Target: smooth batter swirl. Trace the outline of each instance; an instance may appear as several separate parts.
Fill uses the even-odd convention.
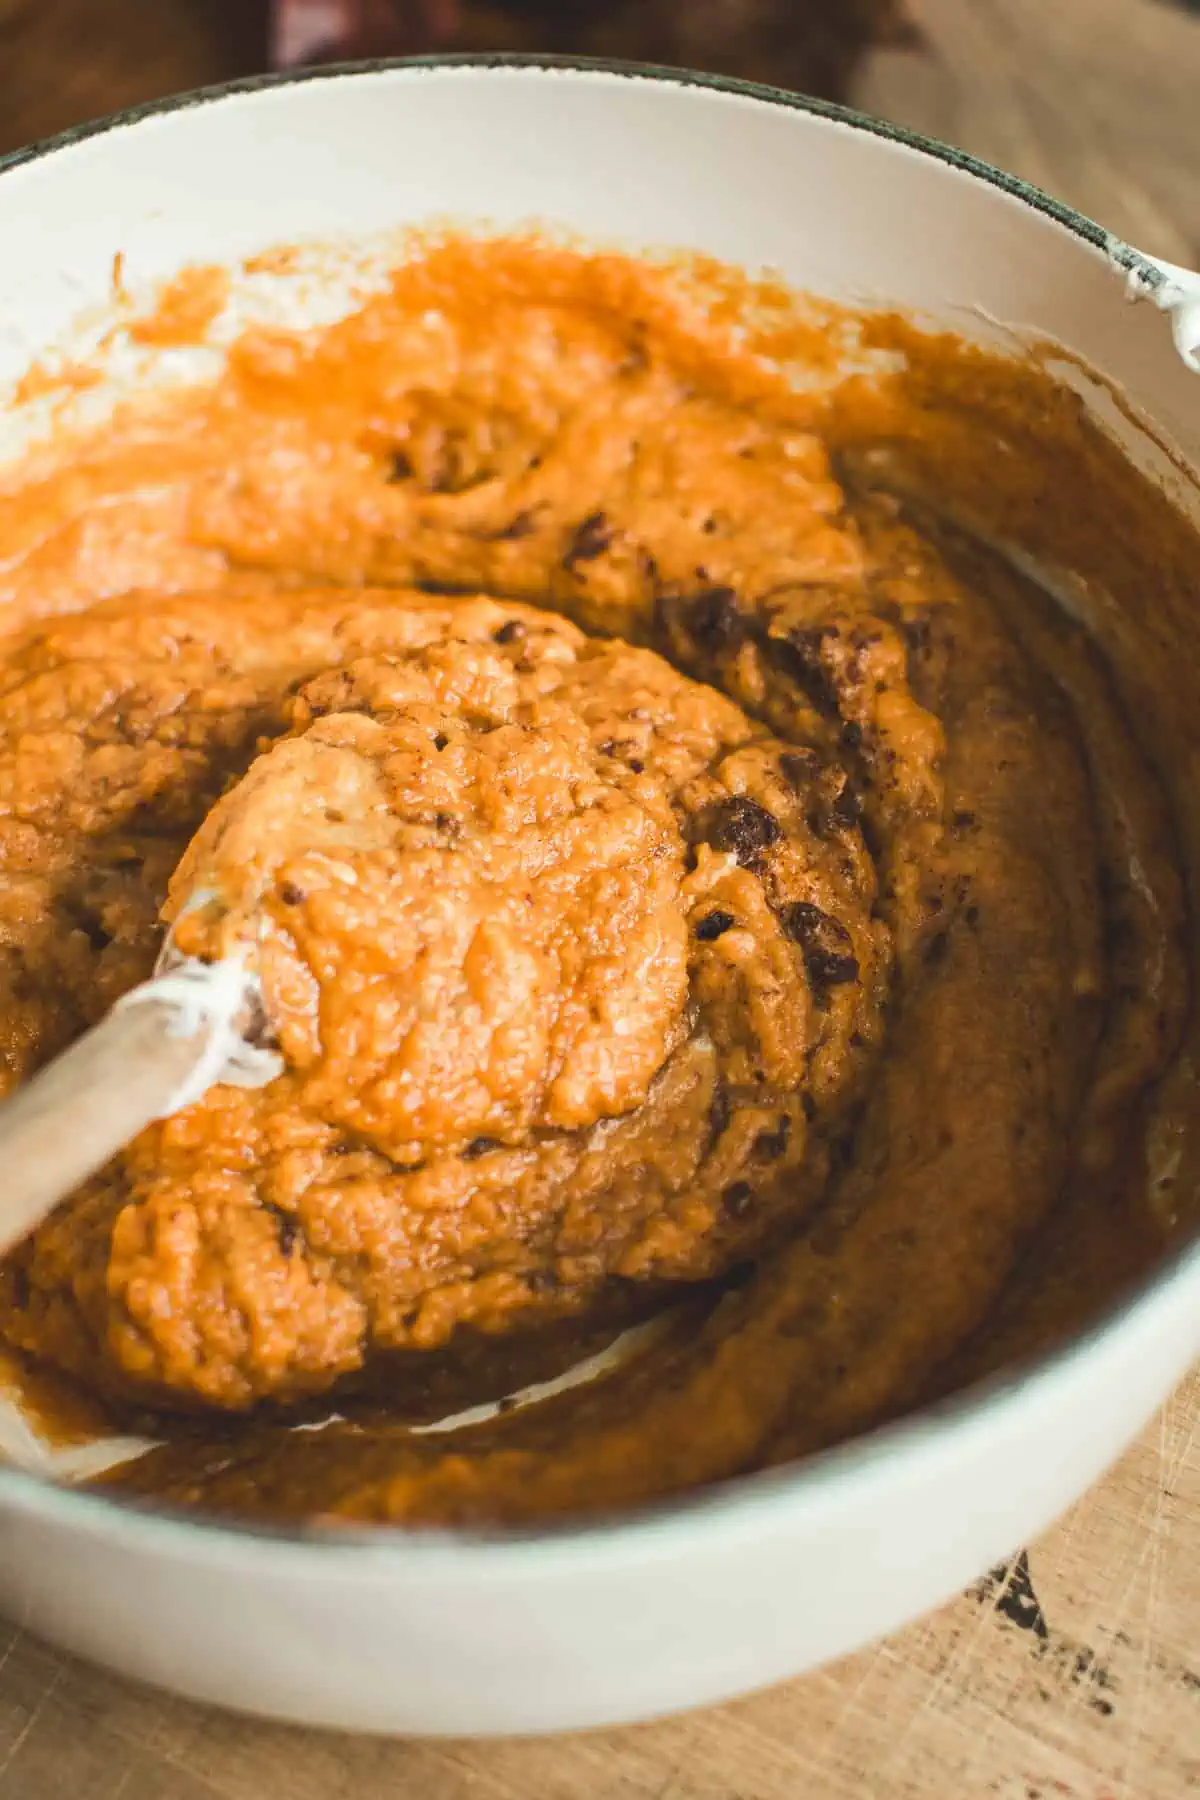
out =
[[[448,242],[398,270],[391,290],[321,334],[250,333],[215,387],[126,422],[0,498],[0,585],[23,624],[0,656],[0,1050],[14,1083],[153,967],[164,904],[184,948],[210,955],[251,939],[287,1071],[264,1091],[225,1089],[140,1137],[0,1271],[0,1327],[7,1342],[126,1406],[150,1404],[170,1445],[118,1476],[128,1487],[225,1510],[415,1521],[492,1520],[626,1504],[827,1444],[910,1403],[990,1314],[1024,1246],[1065,1195],[1116,1192],[1137,1139],[1140,1096],[1173,1055],[1187,1001],[1169,818],[1096,652],[1024,582],[905,491],[905,451],[969,468],[968,411],[993,378],[975,353],[894,332],[902,375],[804,394],[769,357],[830,344],[810,324],[788,338],[762,291],[758,340],[738,323],[733,277],[706,311],[660,270],[535,245]],[[662,1312],[657,1343],[593,1386],[443,1437],[414,1435],[410,1422],[558,1369],[626,1322]],[[1035,488],[1051,453],[1010,409],[1008,459]],[[322,1395],[343,1417],[319,1431],[288,1430],[296,1406]],[[219,908],[179,913],[194,885],[220,893]],[[180,1432],[179,1412],[208,1410],[211,1433]]]

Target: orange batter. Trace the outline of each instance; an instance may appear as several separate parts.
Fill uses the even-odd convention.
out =
[[[1046,381],[882,322],[867,335],[907,356],[902,374],[797,392],[778,356],[829,366],[833,327],[785,322],[780,297],[709,269],[694,289],[675,271],[536,245],[450,242],[413,255],[387,293],[320,334],[249,333],[215,387],[126,417],[16,473],[0,500],[0,565],[14,630],[0,648],[0,1052],[12,1086],[153,967],[162,922],[198,880],[223,903],[177,921],[183,948],[214,956],[250,932],[287,1072],[261,1092],[225,1088],[144,1135],[52,1218],[0,1274],[0,1330],[10,1345],[102,1394],[118,1418],[147,1407],[170,1444],[115,1478],[171,1499],[226,1509],[409,1520],[502,1519],[645,1499],[826,1443],[914,1400],[994,1308],[1022,1248],[1084,1168],[1122,1192],[1144,1093],[1171,1061],[1186,1014],[1182,904],[1168,810],[1099,658],[1022,580],[928,509],[930,462],[960,447],[963,412],[1026,395],[1009,429],[1041,427],[1042,456],[1075,433],[1075,468],[1117,478],[1077,415],[1045,416]],[[411,1435],[430,1393],[472,1400],[557,1368],[631,1318],[666,1316],[655,1344],[591,1386],[444,1437]],[[341,1420],[295,1434],[287,1410],[324,1395]]]

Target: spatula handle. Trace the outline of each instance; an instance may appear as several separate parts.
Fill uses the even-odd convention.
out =
[[[197,1073],[210,1041],[210,1029],[201,1021],[190,1035],[181,1035],[179,1009],[172,1002],[147,999],[142,1004],[114,1010],[0,1107],[0,1257],[35,1229],[66,1196],[152,1121],[173,1110],[172,1101]]]

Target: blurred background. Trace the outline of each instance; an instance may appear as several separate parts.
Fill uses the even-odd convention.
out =
[[[1047,188],[1142,248],[1177,262],[1200,266],[1200,0],[0,0],[0,154],[94,116],[168,93],[277,67],[364,55],[409,55],[441,50],[552,51],[672,63],[766,81],[852,104],[957,144]]]

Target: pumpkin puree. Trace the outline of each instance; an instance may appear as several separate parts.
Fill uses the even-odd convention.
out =
[[[1028,1246],[1078,1183],[1125,1198],[1116,1263],[1133,1268],[1162,1236],[1137,1205],[1143,1098],[1172,1060],[1188,1014],[1183,901],[1168,805],[1099,653],[1028,582],[928,504],[954,466],[958,499],[1002,528],[1037,512],[1038,479],[1126,493],[1163,536],[1157,505],[1044,374],[883,319],[857,322],[865,351],[891,352],[885,372],[828,383],[846,321],[789,312],[775,291],[710,268],[681,271],[536,243],[448,240],[424,247],[346,320],[310,334],[249,330],[214,386],[140,408],[9,473],[0,502],[0,1068],[8,1092],[152,970],[164,927],[195,880],[220,890],[226,911],[178,919],[182,947],[207,955],[252,929],[285,1073],[262,1091],[225,1088],[141,1135],[0,1269],[0,1335],[35,1366],[60,1371],[165,1445],[106,1478],[124,1490],[225,1512],[419,1522],[501,1521],[629,1504],[792,1457],[888,1417],[926,1393],[993,1314]],[[445,1433],[419,1422],[561,1370],[632,1322],[653,1318],[649,1341],[592,1383]],[[1001,427],[1021,469],[1008,490],[985,474]]]

